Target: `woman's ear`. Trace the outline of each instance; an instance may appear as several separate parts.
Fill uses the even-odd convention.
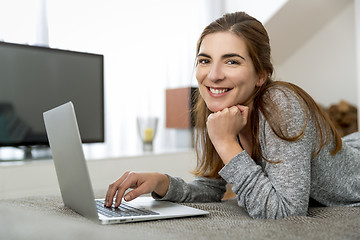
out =
[[[257,83],[256,84],[257,87],[260,87],[266,82],[268,75],[267,71],[264,71],[263,73],[259,75],[259,78]]]

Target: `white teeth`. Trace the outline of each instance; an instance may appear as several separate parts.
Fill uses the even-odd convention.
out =
[[[217,89],[209,88],[212,93],[217,94],[223,93],[227,91],[229,89]]]

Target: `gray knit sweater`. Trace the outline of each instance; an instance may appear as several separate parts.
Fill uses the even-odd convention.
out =
[[[330,155],[333,143],[323,148],[321,152],[313,159],[312,154],[316,149],[316,132],[314,123],[311,118],[307,125],[304,137],[294,142],[285,141],[277,137],[271,129],[268,123],[260,112],[259,131],[260,145],[265,158],[274,161],[282,160],[278,164],[273,164],[261,159],[261,164],[257,165],[247,152],[243,151],[232,159],[219,173],[223,179],[196,178],[193,182],[187,183],[180,178],[170,177],[170,184],[168,192],[162,200],[168,200],[178,202],[198,202],[221,201],[226,189],[226,184],[232,184],[232,190],[236,194],[239,207],[245,208],[251,217],[256,218],[276,219],[294,215],[306,215],[310,197],[327,206],[360,206],[360,132],[355,133],[343,138],[343,149],[334,156]],[[286,112],[287,129],[289,133],[298,133],[304,125],[304,113],[301,105],[295,97],[283,91],[274,89],[270,91],[272,98],[280,108]],[[154,198],[160,199],[156,194],[152,194]]]

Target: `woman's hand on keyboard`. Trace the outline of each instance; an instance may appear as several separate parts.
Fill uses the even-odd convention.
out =
[[[115,207],[119,206],[123,197],[126,201],[130,201],[134,199],[143,194],[154,192],[158,194],[159,196],[163,196],[167,193],[170,182],[169,177],[164,174],[152,172],[153,173],[143,172],[126,172],[116,181],[109,185],[107,193],[105,199],[105,207],[111,207],[116,194]],[[125,192],[130,188],[134,189],[125,194]]]

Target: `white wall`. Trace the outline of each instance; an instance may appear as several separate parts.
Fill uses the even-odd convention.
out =
[[[356,53],[357,57],[356,61],[357,71],[357,92],[360,93],[360,50],[360,0],[355,0],[354,3],[355,22],[355,26],[356,38],[355,36],[356,42]],[[358,111],[358,124],[360,121],[360,111]],[[360,103],[360,94],[358,94],[358,103]]]
[[[275,75],[278,80],[283,80],[297,84],[313,96],[316,101],[325,106],[335,103],[342,99],[356,105],[358,101],[357,94],[357,76],[356,59],[355,24],[354,3],[352,2],[342,10],[324,27],[314,35],[298,49],[284,62],[280,65],[275,67]]]
[[[220,0],[223,4],[224,10],[226,13],[238,11],[243,11],[252,16],[263,23],[264,23],[276,13],[288,0],[270,0],[272,1],[266,0]]]

